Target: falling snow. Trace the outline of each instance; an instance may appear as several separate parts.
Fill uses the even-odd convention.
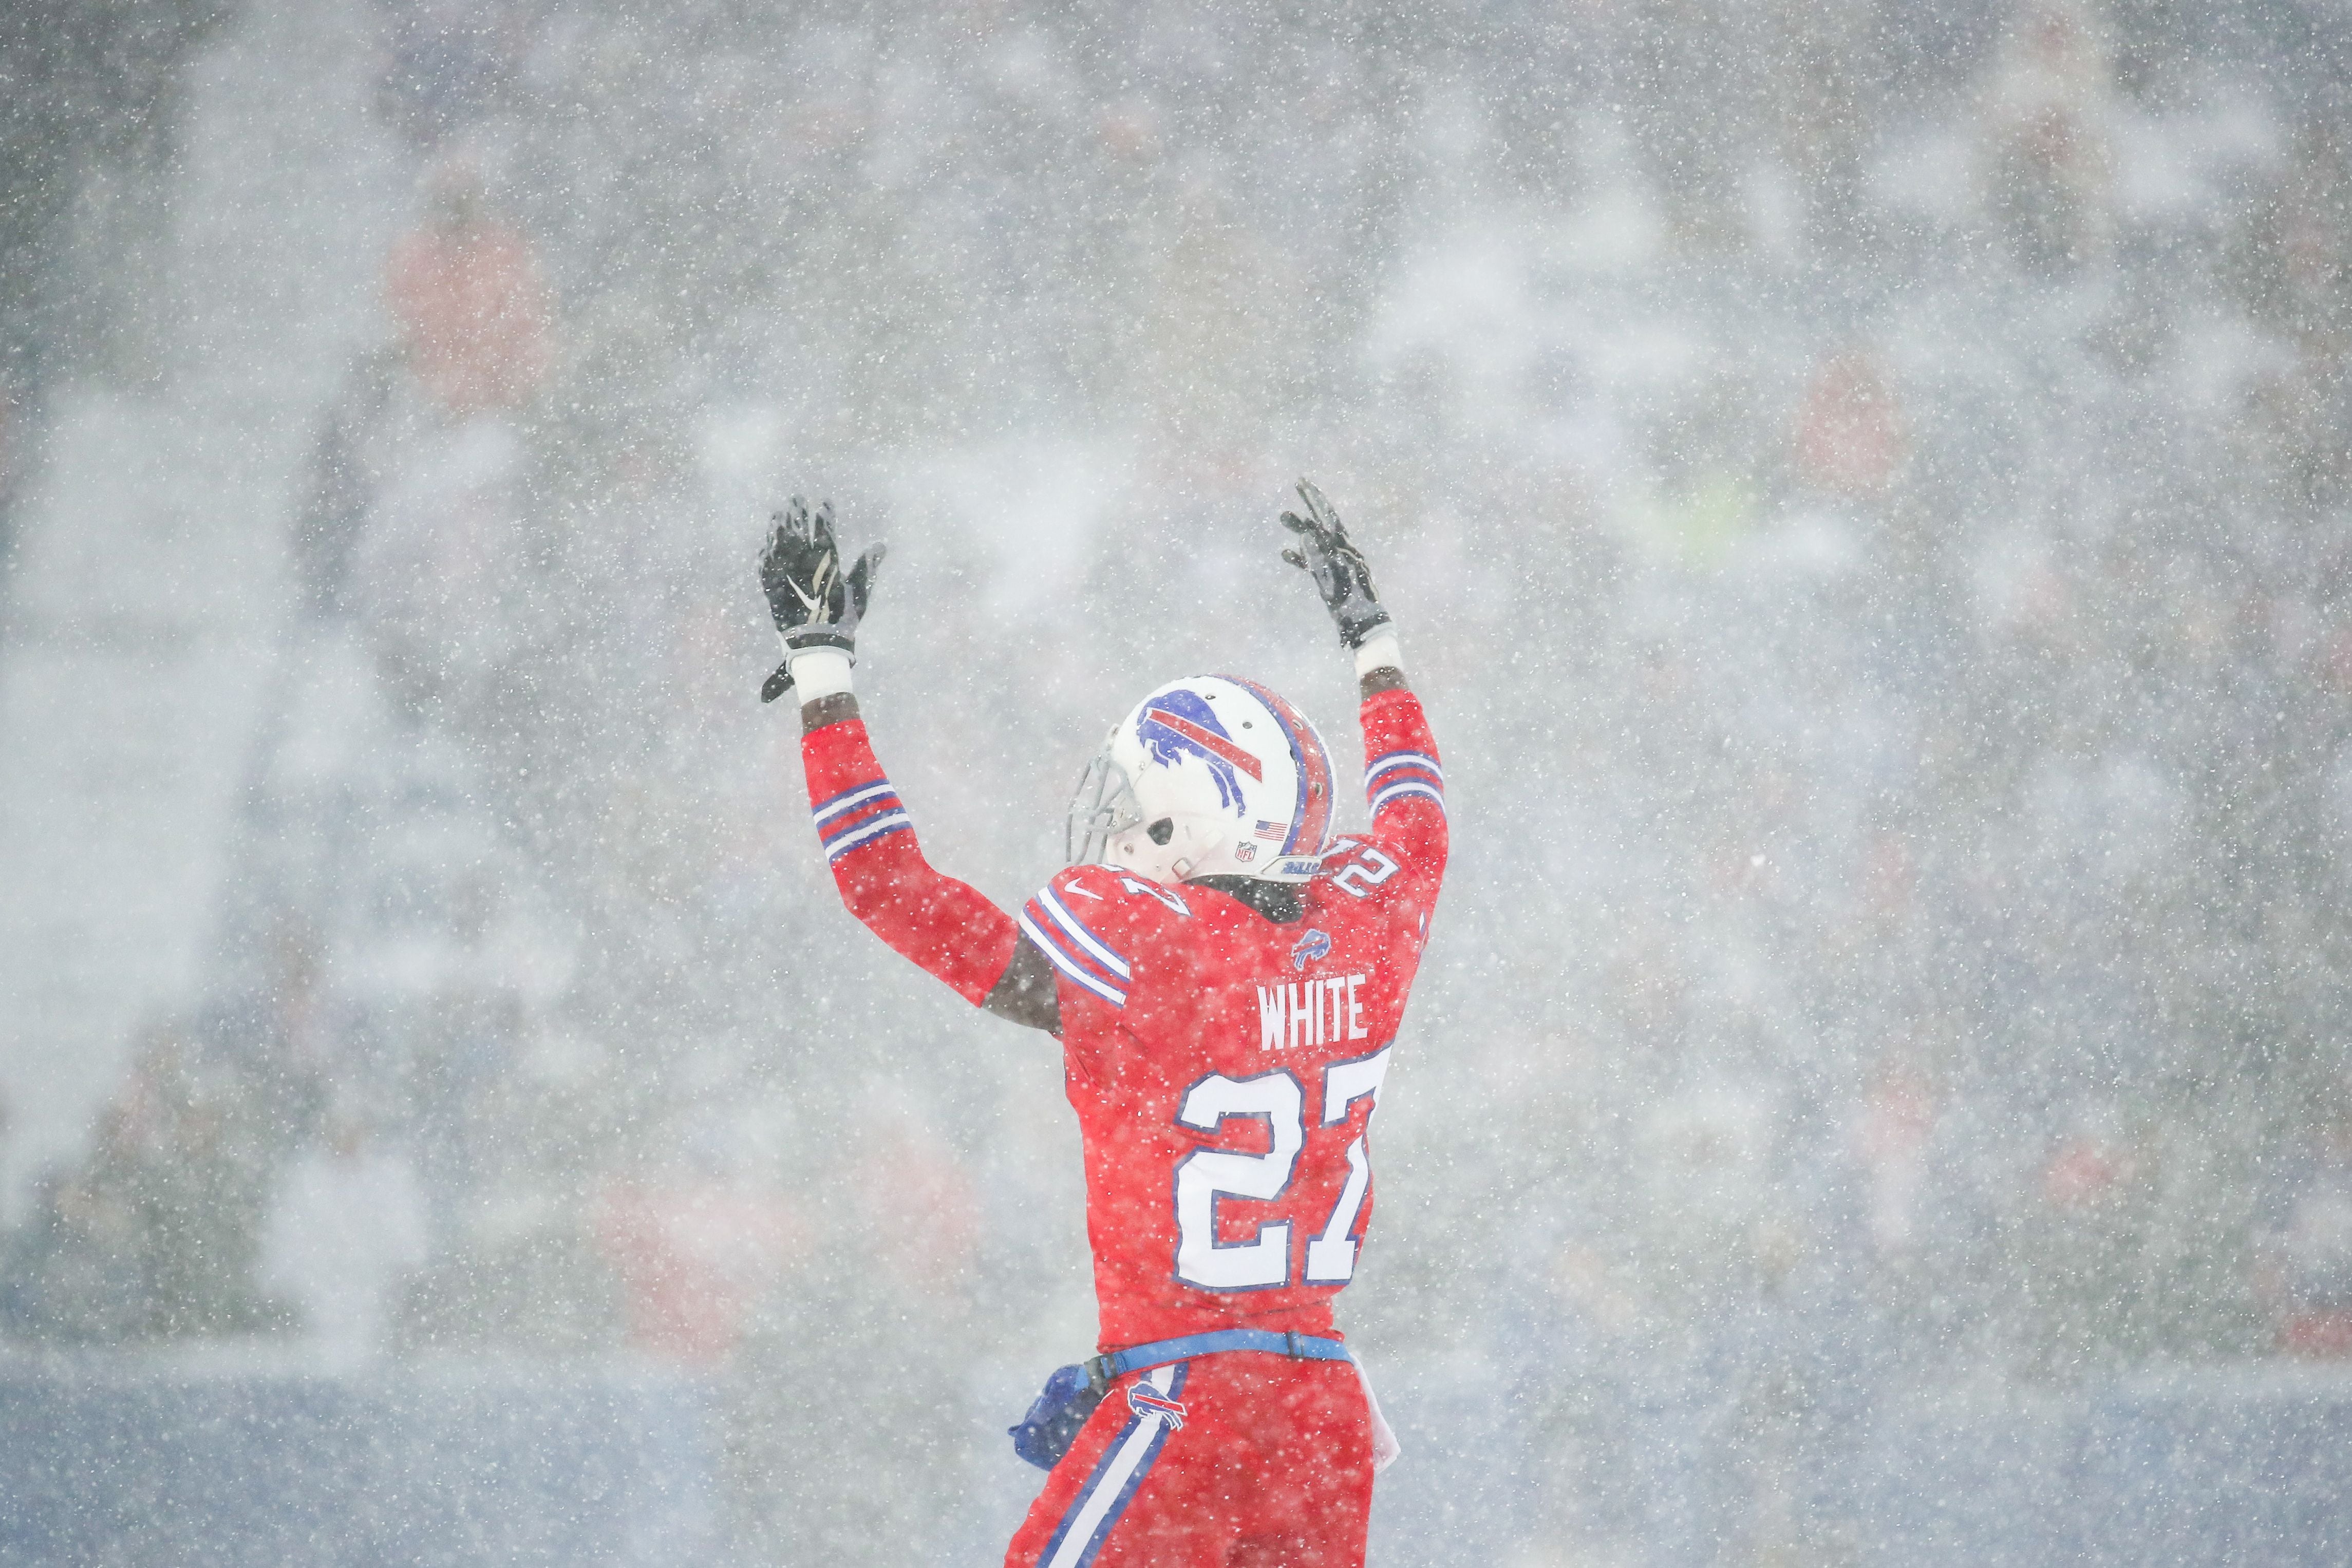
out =
[[[1097,1348],[1076,1133],[1052,1046],[950,998],[843,914],[805,820],[796,723],[755,696],[776,653],[751,566],[772,507],[829,496],[850,549],[889,541],[856,672],[865,715],[932,859],[1013,909],[1060,864],[1068,791],[1107,726],[1172,675],[1232,670],[1287,694],[1354,767],[1353,676],[1273,519],[1308,474],[1364,544],[1446,758],[1455,858],[1381,1108],[1379,1218],[1340,1311],[1406,1450],[1375,1493],[1375,1562],[1525,1565],[2344,1562],[2352,1415],[2352,22],[2322,0],[1853,0],[889,5],[509,0],[28,0],[0,25],[0,1560],[24,1563],[992,1562],[1036,1487],[1002,1435],[1048,1372]]]

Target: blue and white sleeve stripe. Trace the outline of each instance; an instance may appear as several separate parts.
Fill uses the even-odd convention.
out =
[[[886,779],[857,787],[815,805],[813,814],[829,865],[850,851],[894,832],[910,829],[912,823],[894,789]]]
[[[1050,886],[1025,904],[1017,921],[1022,930],[1056,968],[1077,985],[1116,1007],[1124,1009],[1132,975],[1129,961],[1075,916]]]
[[[1384,754],[1368,764],[1365,773],[1365,789],[1371,810],[1376,814],[1388,802],[1406,796],[1422,795],[1436,802],[1443,812],[1444,806],[1443,770],[1435,759],[1423,753],[1402,750]]]
[[[1123,981],[1132,978],[1130,967],[1123,958],[1079,921],[1050,886],[1039,892],[1035,901],[1070,937],[1074,939],[1092,956]]]

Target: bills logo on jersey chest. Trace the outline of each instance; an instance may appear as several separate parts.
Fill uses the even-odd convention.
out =
[[[1370,1039],[1360,989],[1368,977],[1361,973],[1256,985],[1261,1051],[1276,1051]]]

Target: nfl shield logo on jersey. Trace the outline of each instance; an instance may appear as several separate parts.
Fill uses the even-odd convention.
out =
[[[1299,939],[1291,951],[1290,957],[1295,970],[1303,971],[1309,962],[1320,960],[1329,955],[1333,943],[1328,934],[1318,929],[1308,929]]]
[[[1144,1382],[1139,1381],[1129,1387],[1127,1396],[1131,1411],[1139,1417],[1158,1415],[1171,1430],[1181,1430],[1187,1410],[1185,1406],[1159,1393]]]

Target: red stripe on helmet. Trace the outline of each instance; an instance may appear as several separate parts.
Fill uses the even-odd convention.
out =
[[[1298,798],[1290,833],[1280,853],[1313,853],[1320,848],[1328,831],[1333,809],[1330,764],[1327,754],[1312,727],[1280,695],[1256,683],[1228,676],[1260,698],[1285,730],[1299,779]]]
[[[1263,768],[1258,758],[1223,737],[1218,736],[1188,719],[1165,708],[1155,706],[1146,709],[1145,718],[1158,722],[1230,763],[1256,780],[1263,782]]]

